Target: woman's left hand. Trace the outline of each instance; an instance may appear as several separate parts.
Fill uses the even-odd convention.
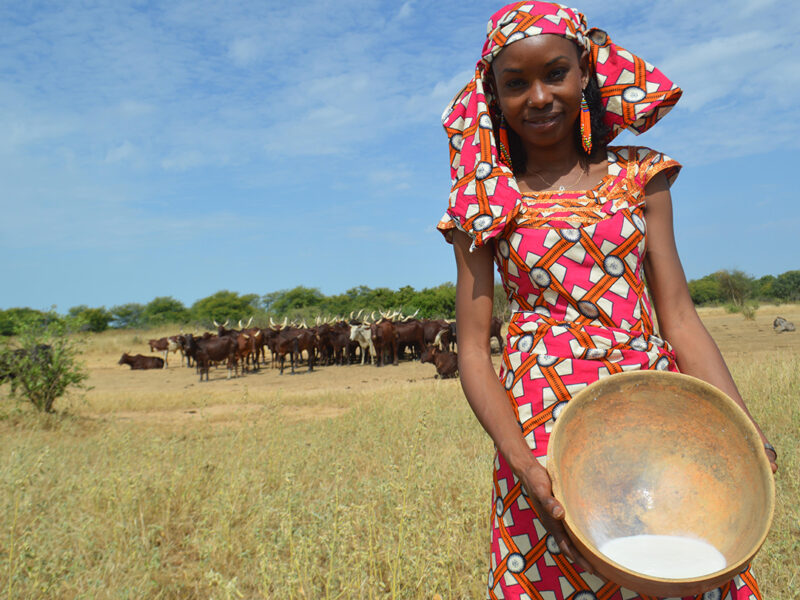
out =
[[[777,459],[777,454],[774,450],[765,447],[765,453],[768,460],[773,474],[778,470]]]

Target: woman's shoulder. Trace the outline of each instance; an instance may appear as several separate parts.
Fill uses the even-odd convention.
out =
[[[634,183],[639,187],[643,189],[654,176],[659,173],[664,173],[670,186],[674,182],[681,168],[680,163],[661,152],[644,146],[634,146],[608,146],[609,173],[618,179],[624,179]]]

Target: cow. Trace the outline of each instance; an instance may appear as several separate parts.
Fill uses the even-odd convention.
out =
[[[432,344],[437,345],[442,349],[449,349],[450,345],[450,327],[448,322],[444,320],[435,320],[423,319],[421,322],[423,327],[424,335],[424,343],[426,346]]]
[[[118,362],[119,365],[128,364],[132,370],[163,369],[164,367],[164,360],[159,357],[146,356],[141,354],[131,355],[124,353]]]
[[[503,322],[499,317],[492,317],[490,325],[490,332],[489,337],[491,343],[491,338],[493,337],[497,340],[499,347],[499,351],[502,353],[504,346],[502,339],[501,330]]]
[[[361,364],[363,365],[367,357],[369,356],[370,360],[376,355],[374,346],[372,340],[371,328],[369,324],[352,324],[350,327],[350,340],[357,343],[361,349]]]
[[[20,348],[13,350],[5,360],[0,359],[0,383],[3,383],[6,379],[11,380],[15,379],[18,374],[21,362],[30,357],[33,363],[44,366],[52,362],[53,357],[52,350],[52,346],[45,344],[37,344],[30,352],[26,349]]]
[[[779,316],[774,320],[773,324],[773,328],[776,333],[789,332],[795,331],[795,325],[784,318]]]
[[[392,357],[392,363],[395,367],[399,364],[398,339],[394,324],[385,317],[378,322],[371,325],[371,331],[372,343],[375,350],[376,366],[379,367],[383,365],[385,361],[385,353],[391,353]]]
[[[435,365],[437,372],[437,377],[444,379],[456,377],[458,372],[458,365],[457,354],[449,351],[443,351],[432,345],[428,345],[422,354],[421,358],[421,362],[431,363]]]
[[[159,351],[163,351],[164,355],[164,368],[168,367],[168,356],[169,352],[175,353],[177,351],[181,351],[181,364],[183,364],[183,359],[185,355],[184,349],[185,345],[185,336],[181,335],[177,335],[156,339],[148,340],[149,347],[151,352]]]
[[[308,358],[309,371],[313,371],[315,355],[318,344],[317,338],[314,332],[308,329],[292,327],[286,327],[280,331],[275,340],[276,353],[278,358],[280,369],[280,374],[283,374],[285,362],[285,356],[288,352],[290,355],[291,373],[295,375],[295,367],[301,359],[303,349],[307,352]]]
[[[423,351],[425,346],[423,325],[415,319],[398,322],[394,324],[395,330],[397,336],[398,348],[410,347],[411,351],[412,359],[420,357]]]
[[[223,336],[221,337],[213,337],[203,340],[197,340],[197,348],[195,352],[195,357],[198,368],[200,372],[200,381],[203,382],[203,373],[209,381],[209,369],[211,362],[216,362],[227,361],[228,379],[230,379],[234,370],[238,376],[237,349],[237,343],[235,338],[231,336]]]

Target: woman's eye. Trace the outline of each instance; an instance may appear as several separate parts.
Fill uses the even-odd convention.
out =
[[[505,87],[510,89],[517,88],[518,88],[525,85],[525,84],[524,80],[520,79],[513,79],[506,82]]]
[[[563,68],[559,68],[551,71],[549,76],[551,80],[555,80],[556,81],[561,80],[565,78],[567,73],[567,69]]]

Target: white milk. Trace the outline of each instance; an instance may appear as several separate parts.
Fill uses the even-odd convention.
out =
[[[646,575],[666,579],[682,579],[698,577],[712,573],[722,569],[726,566],[726,559],[715,547],[703,541],[680,536],[658,535],[638,535],[612,539],[600,546],[600,552],[617,563],[630,570]]]

